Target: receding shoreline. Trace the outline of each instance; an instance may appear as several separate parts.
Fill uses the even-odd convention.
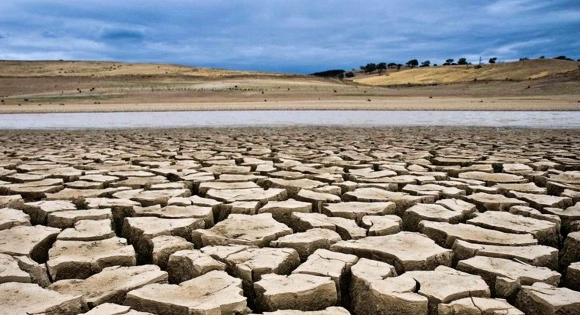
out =
[[[259,102],[234,102],[228,101],[175,103],[177,102],[159,103],[125,103],[97,104],[42,104],[0,105],[0,114],[43,113],[77,113],[100,112],[132,112],[185,111],[213,111],[254,110],[358,110],[381,111],[580,111],[580,101],[573,97],[522,98],[442,98],[411,97],[397,98],[370,98],[363,100],[279,100]]]

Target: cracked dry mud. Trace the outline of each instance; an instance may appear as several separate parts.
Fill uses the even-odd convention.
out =
[[[356,315],[563,314],[580,314],[580,131],[554,130],[419,128],[364,129],[348,128],[248,128],[228,129],[1,132],[0,139],[0,314],[197,314]]]

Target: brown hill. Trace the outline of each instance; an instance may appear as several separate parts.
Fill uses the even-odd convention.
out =
[[[537,59],[517,62],[484,65],[480,68],[473,65],[468,66],[449,66],[429,67],[406,69],[400,71],[392,70],[381,76],[373,75],[355,78],[354,81],[361,84],[377,86],[402,85],[419,85],[440,84],[444,83],[448,84],[477,81],[518,81],[538,79],[560,74],[565,74],[577,71],[580,69],[579,63],[575,61],[547,59]]]

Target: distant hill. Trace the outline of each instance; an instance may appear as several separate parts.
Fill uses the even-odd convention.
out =
[[[389,70],[386,75],[380,76],[376,73],[369,75],[355,77],[353,81],[362,84],[378,86],[401,85],[418,85],[441,84],[480,81],[520,81],[538,79],[559,74],[564,74],[575,71],[579,71],[579,67],[580,63],[575,61],[547,59],[538,59],[496,64],[486,64],[479,68],[474,65],[467,67],[465,65],[412,68],[403,69],[399,71],[395,70]]]
[[[259,72],[226,70],[224,69],[204,68],[167,64],[135,63],[90,61],[0,61],[0,76],[7,77],[38,77],[61,76],[73,77],[84,76],[92,77],[117,76],[129,76],[133,75],[148,76],[168,75],[173,76],[216,77],[243,76],[262,76],[273,77],[288,76],[283,74]]]

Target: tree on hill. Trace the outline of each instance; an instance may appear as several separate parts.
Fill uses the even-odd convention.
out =
[[[413,60],[409,60],[406,64],[408,67],[413,68],[418,66],[419,64],[418,60],[416,59],[411,59]]]
[[[491,64],[495,64],[497,60],[497,57],[493,57],[489,59],[489,63]]]
[[[467,58],[460,58],[457,62],[458,65],[468,65],[468,63],[466,59]]]
[[[454,59],[447,59],[443,65],[446,66],[451,65],[454,61]]]
[[[391,63],[393,62],[389,63],[388,66],[387,64],[388,68],[397,68],[397,64],[395,63]]]
[[[363,70],[363,72],[367,74],[370,73],[371,73],[377,70],[377,65],[374,63],[368,63],[367,65],[359,67]]]
[[[563,56],[558,56],[553,58],[553,59],[562,60],[566,60],[567,58],[568,57],[561,55]]]
[[[427,61],[423,61],[420,66],[421,67],[429,67],[431,63],[430,62],[429,60],[425,60]]]
[[[355,74],[351,71],[347,72],[343,75],[347,78],[350,78],[355,77]]]
[[[384,62],[382,62],[378,64],[377,65],[378,74],[381,75],[383,71],[387,69],[387,64]]]
[[[345,70],[328,70],[326,71],[325,71],[313,73],[311,75],[320,77],[331,78],[340,78],[344,77]]]

